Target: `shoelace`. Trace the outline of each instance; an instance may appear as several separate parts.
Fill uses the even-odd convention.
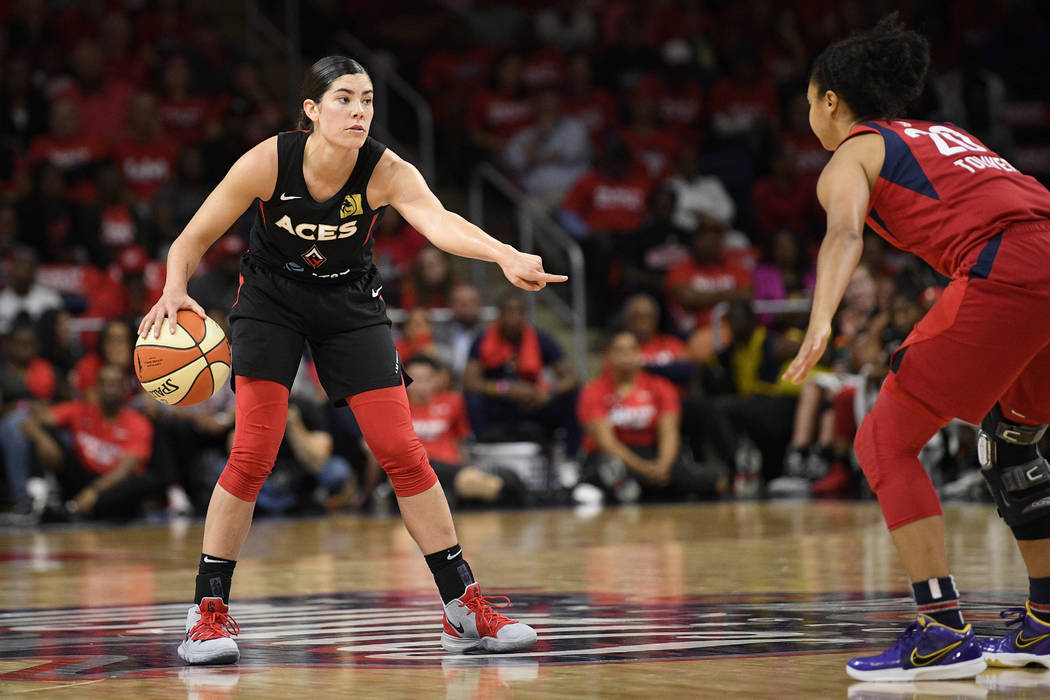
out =
[[[923,630],[917,621],[910,624],[898,638],[896,642],[889,651],[899,653],[902,646],[911,640],[915,635],[920,633]]]
[[[499,613],[496,608],[502,609],[510,606],[510,599],[505,596],[477,596],[464,603],[465,607],[476,615],[489,629],[494,631],[501,626],[514,621]],[[503,599],[501,605],[494,602]]]
[[[1023,607],[1011,607],[1000,612],[1000,617],[1005,620],[1007,626],[1012,626],[1020,624],[1024,620],[1027,615],[1027,609]]]
[[[239,635],[239,624],[227,613],[214,612],[216,613],[202,612],[200,620],[189,632],[188,637],[196,641],[205,641],[218,638]]]

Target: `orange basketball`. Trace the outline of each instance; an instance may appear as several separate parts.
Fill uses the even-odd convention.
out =
[[[177,406],[187,406],[199,403],[212,397],[228,379],[231,365],[231,353],[229,343],[220,326],[210,318],[201,319],[196,313],[185,309],[178,312],[176,331],[171,334],[168,319],[164,320],[159,339],[154,337],[152,327],[146,338],[138,337],[134,353],[135,372],[145,391],[160,402]]]

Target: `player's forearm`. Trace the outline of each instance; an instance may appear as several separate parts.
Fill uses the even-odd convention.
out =
[[[185,292],[189,280],[210,244],[190,234],[184,232],[172,244],[168,251],[166,267],[166,276],[164,291]]]
[[[850,279],[861,257],[863,241],[860,231],[829,231],[821,245],[817,262],[817,278],[810,317],[810,326],[829,326],[843,296]]]
[[[442,250],[458,256],[499,263],[514,252],[514,248],[495,239],[459,215],[446,211],[435,225],[423,232],[430,242]]]

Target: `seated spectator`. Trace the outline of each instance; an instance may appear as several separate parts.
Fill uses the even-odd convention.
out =
[[[677,392],[669,381],[641,370],[638,342],[631,333],[621,332],[613,338],[607,352],[605,370],[601,376],[585,385],[581,392],[577,411],[579,420],[586,432],[583,480],[601,488],[607,497],[617,502],[633,502],[639,500],[680,500],[692,497],[712,497],[728,491],[728,482],[725,476],[701,467],[694,462],[688,449],[683,450],[681,442],[681,406]]]
[[[732,223],[737,211],[734,202],[723,184],[717,177],[701,174],[699,149],[695,145],[685,144],[678,148],[674,171],[667,183],[676,194],[676,206],[673,218],[675,225],[689,231],[694,230],[704,216],[712,218],[727,229]]]
[[[407,365],[410,360],[420,355],[429,356],[434,354],[433,330],[427,310],[421,307],[416,307],[407,311],[406,317],[395,337],[395,345],[397,353],[403,365]]]
[[[821,172],[829,160],[830,154],[819,142],[809,125],[809,104],[804,91],[800,91],[788,101],[787,126],[777,133],[775,141],[779,143],[789,143],[794,147],[796,154],[796,176],[801,179],[810,190],[815,193],[816,183]]]
[[[79,334],[74,331],[71,314],[66,309],[53,309],[44,313],[37,325],[40,340],[41,356],[49,361],[60,379],[59,390],[68,392],[69,388],[65,380],[84,353]],[[60,398],[64,400],[69,396],[60,394]]]
[[[658,111],[658,99],[664,88],[658,79],[644,81],[632,91],[628,99],[629,122],[622,132],[622,137],[630,146],[635,158],[641,162],[650,177],[659,180],[668,174],[673,163],[674,155],[682,145],[679,138],[661,123]]]
[[[689,231],[681,228],[674,222],[677,194],[671,186],[666,183],[654,189],[651,195],[650,213],[646,224],[632,238],[631,245],[624,247],[624,280],[628,289],[655,295],[661,295],[664,276],[668,270],[689,256],[688,247]]]
[[[167,58],[162,74],[163,91],[158,101],[157,112],[162,127],[167,135],[183,146],[197,144],[206,139],[214,136],[218,130],[218,116],[224,106],[221,101],[195,91],[189,61],[185,55],[173,54]]]
[[[133,357],[135,334],[128,322],[116,318],[106,322],[98,336],[98,346],[96,351],[89,352],[80,359],[73,368],[71,384],[75,395],[85,400],[97,400],[97,390],[100,370],[105,366],[118,367],[124,371],[126,394],[131,396],[138,392],[139,388],[134,372]]]
[[[590,166],[591,146],[589,135],[583,122],[564,113],[561,95],[557,88],[549,87],[540,91],[535,98],[535,123],[517,132],[511,139],[504,154],[504,160],[515,172],[526,192],[545,208],[550,208],[561,202],[567,192]]]
[[[41,285],[36,281],[37,271],[37,256],[31,249],[20,247],[14,251],[9,271],[8,285],[0,294],[0,333],[9,333],[17,316],[24,313],[34,322],[38,321],[44,313],[50,310],[63,308],[63,301],[57,292]]]
[[[402,284],[399,305],[406,310],[419,307],[428,308],[444,308],[448,306],[449,295],[458,282],[452,272],[449,254],[429,244],[421,250],[414,261],[409,275]]]
[[[764,241],[781,228],[793,230],[801,239],[801,243],[807,247],[818,242],[821,236],[816,232],[820,229],[818,222],[819,206],[813,184],[797,174],[797,152],[791,143],[777,143],[770,158],[770,173],[756,181],[752,190],[752,200],[760,242]]]
[[[0,88],[0,134],[9,135],[23,145],[28,143],[35,137],[44,133],[48,125],[48,103],[43,93],[33,81],[33,72],[35,67],[31,64],[30,57],[23,54],[8,54],[5,59],[5,69]]]
[[[23,316],[21,321],[16,321],[6,341],[7,361],[0,366],[0,397],[5,405],[12,406],[18,402],[32,400],[51,402],[55,396],[59,385],[59,378],[50,362],[40,355],[40,340],[35,326]]]
[[[676,327],[682,334],[690,334],[697,330],[710,327],[713,308],[719,303],[751,299],[751,282],[749,272],[727,255],[723,245],[723,233],[720,226],[713,220],[705,219],[695,230],[691,237],[690,256],[668,271],[664,281],[664,288]]]
[[[209,174],[203,154],[200,148],[194,146],[183,149],[179,154],[174,177],[161,188],[154,200],[149,222],[149,249],[161,259],[166,259],[167,249],[200,207],[210,190]]]
[[[641,365],[646,372],[661,376],[675,383],[683,392],[691,380],[696,369],[696,365],[690,357],[685,343],[677,336],[660,332],[659,328],[660,316],[659,305],[653,297],[643,294],[632,296],[625,304],[624,321],[625,330],[633,335],[639,346],[638,352]]]
[[[696,67],[693,48],[684,40],[673,40],[666,43],[663,50],[664,61],[667,65],[657,98],[658,113],[660,118],[680,141],[698,143],[701,136],[701,128],[705,104],[703,87],[696,77]]]
[[[438,357],[443,359],[451,369],[455,384],[459,386],[468,360],[471,347],[483,329],[481,317],[482,306],[480,293],[475,286],[465,283],[460,283],[453,288],[449,298],[450,321],[437,326],[434,337]]]
[[[564,97],[564,107],[565,113],[582,121],[591,135],[592,143],[599,144],[607,133],[615,128],[619,122],[619,108],[613,94],[605,89],[593,84],[593,68],[590,56],[583,52],[576,52],[569,56],[566,69],[567,73]]]
[[[494,161],[500,157],[513,134],[527,125],[533,119],[533,106],[526,93],[522,77],[522,58],[519,53],[508,52],[497,59],[493,69],[490,87],[477,93],[470,104],[466,125],[475,147],[483,157]]]
[[[373,258],[380,272],[385,285],[384,298],[389,305],[400,306],[400,290],[420,252],[429,245],[427,239],[404,220],[396,210],[389,208],[377,225],[373,238],[374,243]]]
[[[138,92],[129,105],[127,134],[113,145],[113,158],[124,176],[132,201],[142,207],[151,203],[156,194],[173,177],[178,148],[163,133],[163,127],[157,114],[156,99],[152,93]]]
[[[36,168],[45,162],[59,168],[69,189],[70,198],[79,203],[91,202],[98,194],[94,179],[98,169],[108,156],[108,150],[100,135],[109,131],[91,131],[83,127],[77,109],[76,103],[71,100],[58,99],[51,105],[48,134],[35,137],[29,144],[29,166]]]
[[[579,430],[573,418],[577,386],[577,380],[562,350],[555,341],[526,321],[524,300],[515,292],[509,292],[499,302],[500,315],[472,345],[463,381],[471,424],[478,440],[493,442],[526,440],[550,445],[556,430],[565,428],[568,453],[574,452],[579,442]]]
[[[712,92],[712,128],[716,138],[725,143],[742,143],[754,149],[763,133],[779,122],[780,114],[779,102],[773,88],[763,76],[757,53],[754,46],[742,44],[734,48],[730,64],[729,75],[716,83]]]
[[[74,46],[68,65],[73,69],[72,80],[58,88],[56,98],[71,100],[76,106],[84,132],[90,134],[104,134],[118,132],[124,127],[134,88],[122,75],[106,75],[102,49],[96,41],[84,38]]]
[[[414,379],[407,389],[414,431],[420,439],[442,486],[452,497],[451,502],[474,501],[484,503],[523,504],[527,495],[521,479],[510,469],[499,469],[493,474],[469,465],[463,442],[472,433],[462,393],[445,389],[444,369],[428,356],[421,354],[404,361],[406,373]]]
[[[596,168],[579,179],[563,202],[559,218],[563,226],[580,241],[584,254],[588,284],[588,323],[605,322],[611,304],[615,304],[620,293],[624,247],[632,245],[632,237],[644,223],[653,182],[643,169],[636,167],[627,144],[622,140],[613,138],[606,144]]]
[[[815,270],[806,251],[800,249],[798,237],[789,229],[780,229],[766,241],[762,259],[752,272],[753,300],[778,300],[808,298],[812,297],[816,279]],[[776,322],[779,327],[794,325],[806,326],[806,314],[777,315],[765,313],[758,316],[760,323],[769,327]]]
[[[56,478],[64,506],[49,514],[62,520],[72,517],[111,518],[130,518],[138,515],[147,499],[157,495],[157,482],[147,468],[152,452],[153,427],[147,419],[127,406],[124,371],[120,368],[106,366],[99,371],[98,402],[72,401],[50,407],[38,406],[21,425],[41,466]],[[55,428],[62,431],[57,437],[51,432]]]

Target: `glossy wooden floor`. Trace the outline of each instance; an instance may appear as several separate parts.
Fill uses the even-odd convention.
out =
[[[0,693],[95,698],[269,698],[306,697],[517,698],[766,697],[789,698],[1050,697],[1050,671],[988,671],[975,682],[890,685],[859,684],[848,679],[842,666],[855,651],[887,647],[912,614],[906,583],[875,505],[867,503],[739,503],[578,511],[480,512],[456,516],[461,542],[487,594],[509,594],[516,603],[510,613],[538,628],[542,640],[533,654],[445,657],[439,650],[440,608],[425,564],[397,518],[354,517],[256,522],[237,567],[232,612],[241,624],[242,663],[236,667],[184,669],[175,655],[200,550],[200,523],[0,533]],[[991,508],[979,505],[947,507],[949,553],[972,620],[982,632],[997,631],[999,608],[1024,600],[1026,576],[1014,544]]]

